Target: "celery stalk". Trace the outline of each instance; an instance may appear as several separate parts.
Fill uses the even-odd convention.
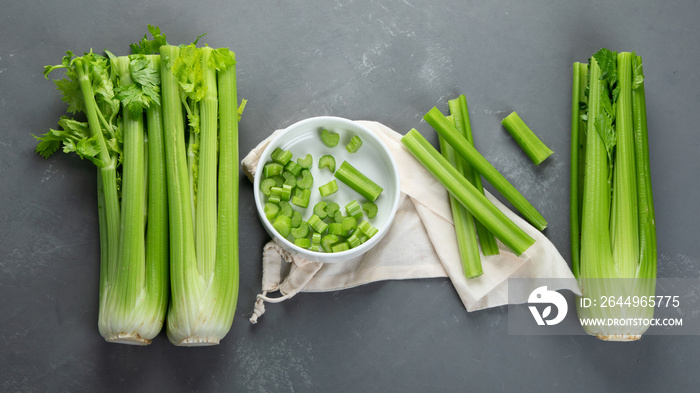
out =
[[[469,182],[416,130],[412,128],[401,140],[403,145],[436,179],[442,183],[450,194],[454,195],[457,199],[475,218],[481,222],[498,238],[518,256],[534,244],[534,240],[513,222]]]
[[[454,124],[457,129],[469,142],[473,146],[475,145],[472,133],[467,103],[465,94],[448,101],[450,113],[453,117]],[[486,256],[499,254],[498,244],[493,234],[488,231],[479,221],[475,221],[475,226],[482,252]],[[479,192],[484,193],[481,176],[461,157],[456,157],[457,161],[463,165],[465,177],[476,187]]]
[[[572,268],[575,277],[579,277],[580,253],[581,214],[585,156],[585,141],[586,133],[584,132],[586,125],[581,116],[581,106],[586,105],[587,99],[585,92],[587,84],[587,74],[588,68],[587,64],[575,62],[573,66],[571,117],[571,176],[570,181],[571,191],[570,208],[571,246]]]
[[[475,221],[473,217],[467,210],[451,193],[449,198],[459,253],[465,276],[468,278],[480,277],[483,273],[476,234]],[[453,149],[445,142],[443,138],[439,137],[440,151],[450,164],[454,166],[459,172],[463,174],[465,170],[456,159]]]
[[[547,223],[542,216],[505,178],[471,145],[465,137],[461,135],[454,126],[437,108],[434,107],[423,117],[455,150],[459,155],[472,165],[472,167],[488,181],[531,223],[539,230],[545,230]]]

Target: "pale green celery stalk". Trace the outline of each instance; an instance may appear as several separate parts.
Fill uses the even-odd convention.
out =
[[[525,199],[523,195],[508,182],[467,140],[454,126],[437,108],[434,107],[423,117],[454,149],[459,155],[463,158],[480,174],[496,188],[529,222],[539,230],[543,230],[547,227],[547,222],[537,210]]]
[[[161,79],[165,153],[170,235],[170,260],[171,300],[167,317],[167,333],[171,341],[184,342],[193,336],[195,330],[191,324],[198,316],[199,299],[204,295],[204,283],[198,275],[195,249],[192,207],[185,142],[185,133],[182,104],[180,99],[179,82],[170,69],[180,51],[179,46],[165,45],[160,47],[161,61]]]
[[[517,112],[513,112],[502,120],[502,124],[535,165],[539,165],[554,152],[551,149],[543,143],[539,137],[534,133],[520,117]]]
[[[461,95],[456,98],[448,101],[450,113],[453,117],[455,126],[460,133],[467,139],[472,146],[475,146],[470,123],[467,101],[465,95]],[[498,255],[499,251],[497,242],[495,236],[489,232],[479,221],[475,221],[476,230],[483,255]],[[481,176],[461,157],[456,157],[457,161],[461,161],[461,165],[463,165],[465,177],[476,187],[479,192],[484,193]]]
[[[489,230],[517,255],[521,254],[535,242],[532,238],[514,223],[468,181],[416,130],[412,128],[401,140],[403,145],[447,190],[451,194],[478,220],[484,224]]]
[[[117,267],[107,284],[104,302],[105,312],[101,313],[101,327],[106,341],[137,345],[147,345],[161,331],[167,302],[167,254],[163,255],[161,251],[167,247],[167,237],[162,240],[162,232],[166,232],[162,224],[164,217],[162,213],[149,216],[149,231],[146,237],[147,163],[143,113],[135,114],[124,107],[122,111],[123,145],[121,218]],[[133,83],[130,74],[130,57],[123,56],[113,60],[121,86],[127,86]],[[155,189],[152,197],[158,198],[163,196],[162,190]],[[152,245],[154,249],[148,255],[154,259],[147,259],[147,251]],[[162,168],[162,155],[154,154],[155,159],[160,158]]]
[[[169,299],[169,239],[167,181],[166,176],[162,108],[160,104],[152,103],[146,110],[147,140],[147,218],[146,241],[146,278],[147,298],[153,310],[154,324],[156,319],[162,328],[166,315]],[[160,73],[160,55],[147,55],[150,60],[149,66]]]
[[[614,167],[612,197],[611,236],[612,254],[620,277],[627,278],[636,277],[639,255],[638,217],[634,145],[632,111],[632,53],[623,52],[618,54],[617,64],[620,92],[618,96],[616,114],[616,132],[617,138]]]
[[[579,278],[580,254],[581,214],[583,185],[585,162],[585,129],[586,123],[582,120],[581,113],[582,105],[587,105],[587,98],[585,93],[587,82],[588,65],[576,61],[573,66],[572,96],[571,111],[571,166],[570,189],[570,223],[572,270],[575,277]]]
[[[239,224],[238,205],[239,197],[238,110],[236,69],[235,63],[222,70],[217,71],[219,98],[219,166],[217,240],[215,286],[212,292],[216,307],[211,323],[222,336],[227,333],[232,324],[236,308],[239,288]],[[236,57],[232,51],[230,55]],[[214,304],[214,300],[207,302]]]
[[[116,158],[112,157],[104,139],[89,71],[89,59],[78,58],[74,60],[74,64],[85,107],[84,111],[88,121],[88,125],[92,136],[97,138],[99,149],[98,158],[100,165],[98,169],[100,181],[98,181],[98,212],[100,231],[101,260],[100,265],[100,284],[98,328],[102,337],[107,338],[109,334],[103,322],[110,312],[106,307],[107,292],[110,287],[117,268],[117,257],[119,242],[120,210],[118,188],[117,190]]]
[[[459,253],[465,276],[468,278],[480,277],[483,273],[476,233],[474,217],[467,210],[452,194],[449,194],[449,198]],[[442,154],[460,173],[464,173],[463,163],[457,161],[453,149],[445,142],[443,138],[439,137],[440,150]]]
[[[636,163],[639,218],[640,263],[638,277],[649,280],[651,288],[650,295],[654,294],[654,284],[657,272],[657,250],[655,220],[650,167],[647,124],[644,82],[642,81],[632,92],[633,108],[634,144]],[[637,55],[632,65],[638,64],[638,75],[643,75],[642,58]]]
[[[204,98],[196,104],[200,107],[199,157],[198,164],[197,189],[195,204],[195,244],[199,273],[205,282],[209,283],[214,271],[216,260],[217,228],[217,206],[218,122],[218,105],[216,71],[213,67],[206,66],[213,50],[209,47],[201,48],[206,92]]]

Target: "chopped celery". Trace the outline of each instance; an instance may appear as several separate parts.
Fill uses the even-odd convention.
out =
[[[362,139],[358,135],[354,135],[346,146],[347,151],[351,153],[355,153],[359,150],[363,143]]]
[[[333,252],[332,247],[332,246],[340,241],[340,240],[337,235],[329,234],[324,236],[323,236],[321,240],[321,246],[324,251],[329,252]]]
[[[529,128],[515,111],[502,120],[502,124],[535,165],[538,165],[551,155],[553,151],[541,141],[539,137]]]
[[[375,235],[378,231],[378,229],[370,224],[368,221],[362,221],[358,226],[358,227],[362,232],[363,234],[369,238],[370,238]]]
[[[327,215],[328,216],[332,218],[335,214],[340,208],[339,204],[335,202],[329,202],[331,203],[327,203],[325,207],[325,211]]]
[[[320,217],[314,214],[310,216],[307,222],[315,232],[321,233],[321,234],[325,232],[328,227],[328,224],[323,221]]]
[[[283,185],[287,185],[291,187],[296,187],[297,180],[296,176],[292,172],[288,171],[285,170],[282,175],[284,179],[284,181]]]
[[[379,197],[383,190],[383,188],[378,185],[345,160],[335,173],[335,177],[366,198],[373,203]]]
[[[339,134],[332,131],[326,129],[322,129],[321,132],[321,139],[324,144],[328,147],[335,147],[338,143],[340,139],[340,135]]]
[[[342,223],[334,222],[329,224],[328,229],[328,233],[331,234],[339,236],[344,236],[348,232],[343,230]]]
[[[297,164],[303,169],[311,169],[311,168],[313,164],[313,158],[311,154],[307,154],[304,158],[301,158],[301,157],[297,159]]]
[[[303,168],[300,165],[293,161],[289,161],[285,167],[285,171],[287,171],[292,174],[295,178],[299,176]]]
[[[302,238],[295,238],[294,240],[294,244],[302,248],[308,249],[311,245],[311,240],[308,238],[304,237]]]
[[[326,207],[328,203],[325,201],[321,201],[317,203],[316,204],[313,209],[313,214],[317,215],[320,219],[325,219],[327,216]]]
[[[353,232],[346,240],[346,241],[350,247],[351,248],[355,248],[362,244],[362,243],[356,232]]]
[[[308,207],[310,201],[311,193],[310,189],[303,189],[299,188],[295,190],[295,195],[291,198],[291,203],[297,206],[304,208]]]
[[[307,222],[303,221],[302,221],[298,227],[293,227],[290,231],[291,236],[296,239],[303,238],[307,238],[310,230],[309,231],[309,226]]]
[[[270,178],[267,178],[260,181],[260,188],[264,195],[269,196],[271,192],[270,188],[276,185],[276,183],[274,179]]]
[[[320,246],[321,244],[322,235],[321,234],[317,232],[313,232],[311,236],[311,245],[310,249],[317,251],[321,250]]]
[[[352,216],[353,217],[358,221],[363,217],[362,207],[361,206],[357,200],[353,200],[345,206],[346,212],[348,216]]]
[[[291,220],[291,224],[292,228],[296,228],[300,226],[303,221],[303,217],[299,211],[294,210],[292,214]]]
[[[347,242],[343,241],[336,244],[331,247],[332,252],[337,253],[335,252],[340,252],[345,251],[350,249],[350,247]]]
[[[271,222],[274,220],[280,211],[280,207],[277,203],[267,202],[264,206],[264,212],[266,216],[267,219]]]
[[[269,162],[264,165],[263,170],[263,176],[266,178],[271,177],[277,175],[281,175],[283,171],[284,167],[280,164],[276,162]]]
[[[506,216],[470,183],[416,130],[412,129],[400,140],[407,149],[441,184],[465,206],[476,219],[480,221],[508,247],[517,255],[521,254],[534,243],[533,239]]]
[[[335,180],[331,180],[331,181],[319,187],[319,191],[322,197],[326,197],[338,191],[338,187],[336,182]]]
[[[376,204],[372,202],[364,202],[362,206],[363,211],[364,211],[368,218],[370,218],[370,219],[375,217],[378,211],[378,208]]]
[[[307,169],[303,169],[301,172],[301,179],[297,179],[296,184],[297,187],[304,189],[309,189],[312,187],[313,183],[313,176],[311,172]]]
[[[539,230],[545,230],[547,222],[537,210],[525,199],[523,195],[508,182],[472,145],[455,127],[453,123],[442,114],[437,108],[434,107],[423,117],[448,143],[459,155],[470,163],[472,167],[491,183],[523,216]]]
[[[275,175],[267,178],[274,180],[275,184],[274,185],[278,187],[282,187],[283,183],[284,185],[285,180],[281,175]]]
[[[293,209],[289,203],[290,202],[284,201],[280,201],[279,203],[280,209],[279,215],[284,215],[290,218],[290,220],[293,214]]]
[[[283,166],[288,165],[286,164],[290,161],[293,156],[291,152],[278,147],[276,148],[275,148],[271,154],[271,158],[274,162],[278,163]]]
[[[278,214],[273,223],[274,229],[283,237],[289,236],[291,229],[291,221],[290,217],[282,214]]]
[[[357,225],[358,220],[355,217],[349,216],[348,217],[344,217],[342,221],[342,227],[345,232],[353,230],[357,227]]]
[[[335,172],[336,163],[335,158],[331,155],[324,155],[319,159],[318,166],[319,169],[328,168],[331,173]]]
[[[343,219],[347,216],[344,216],[340,210],[336,211],[335,212],[332,218],[335,223],[342,223]]]

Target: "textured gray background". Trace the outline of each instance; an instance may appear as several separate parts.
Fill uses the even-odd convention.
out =
[[[380,121],[403,133],[415,126],[435,143],[435,135],[420,117],[434,105],[445,111],[447,100],[463,92],[468,96],[477,145],[488,159],[527,196],[551,223],[546,233],[568,259],[569,105],[572,61],[584,61],[600,47],[636,51],[644,57],[657,230],[660,277],[698,277],[700,251],[698,239],[698,137],[700,6],[696,1],[582,1],[317,1],[139,1],[67,0],[51,2],[1,0],[0,12],[0,392],[94,391],[411,392],[450,391],[563,391],[697,391],[700,337],[649,336],[632,344],[604,343],[586,336],[508,336],[506,307],[467,314],[447,279],[383,282],[328,294],[301,294],[283,304],[271,305],[257,326],[247,322],[261,281],[261,247],[268,240],[255,214],[251,184],[241,181],[241,264],[239,304],[233,328],[220,346],[200,349],[175,348],[161,334],[150,347],[141,348],[104,343],[97,331],[98,246],[94,167],[79,158],[59,155],[46,161],[33,153],[35,142],[29,133],[42,134],[66,111],[52,85],[41,74],[43,65],[59,63],[64,51],[109,50],[122,55],[145,32],[146,23],[160,25],[172,43],[187,43],[202,32],[210,46],[229,46],[238,53],[239,96],[249,100],[241,125],[240,148],[242,155],[276,129],[313,115],[330,115]],[[543,167],[535,169],[500,126],[500,119],[515,109],[556,153]]]

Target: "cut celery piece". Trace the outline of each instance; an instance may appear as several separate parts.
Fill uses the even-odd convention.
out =
[[[324,251],[329,252],[333,252],[332,250],[332,246],[340,241],[340,240],[337,235],[329,234],[324,236],[323,236],[321,240],[321,246]]]
[[[291,224],[292,228],[296,228],[300,226],[303,221],[303,217],[299,211],[294,210],[292,214],[291,220]]]
[[[271,158],[274,162],[278,163],[283,166],[287,164],[291,159],[293,155],[290,151],[284,150],[278,147],[276,148],[275,148],[271,154]]]
[[[280,164],[276,162],[269,162],[264,165],[263,170],[263,176],[266,178],[271,177],[277,175],[281,175],[284,169],[284,167]]]
[[[362,139],[358,135],[354,135],[346,146],[347,151],[350,153],[354,153],[358,151],[362,145],[363,143]]]
[[[311,172],[307,169],[303,169],[301,172],[301,179],[296,180],[296,186],[300,188],[306,189],[310,189],[312,187],[313,183],[313,176]]]
[[[311,192],[309,189],[305,189],[297,188],[294,195],[291,200],[291,203],[297,206],[304,208],[308,207],[310,200]]]
[[[344,236],[348,232],[343,230],[342,223],[334,222],[329,224],[328,229],[328,233],[331,234],[338,236]]]
[[[334,202],[329,202],[325,207],[325,211],[327,215],[328,216],[332,218],[337,211],[339,211],[340,207],[338,203]]]
[[[267,196],[269,196],[271,192],[270,188],[273,186],[276,186],[276,183],[274,179],[270,178],[266,178],[260,181],[260,189],[263,194]]]
[[[349,231],[353,230],[357,227],[357,223],[358,221],[355,217],[351,216],[348,216],[343,218],[342,223],[341,221],[342,228],[346,233]]]
[[[352,216],[353,217],[358,221],[362,219],[363,215],[362,208],[358,201],[357,200],[353,200],[345,206],[345,209],[348,216]]]
[[[264,206],[264,212],[267,219],[271,222],[273,221],[280,211],[280,207],[278,204],[270,202],[266,202]]]
[[[319,159],[318,166],[319,169],[328,168],[331,173],[335,172],[336,163],[335,158],[331,155],[324,155]]]
[[[311,244],[311,240],[308,238],[295,238],[294,240],[294,244],[302,248],[306,249],[310,248]]]
[[[378,208],[376,204],[372,202],[365,202],[362,206],[362,210],[364,211],[368,218],[370,218],[370,219],[375,217],[378,211]]]
[[[289,161],[289,162],[285,167],[285,171],[286,171],[292,174],[295,178],[298,177],[303,168],[295,162],[293,161]]]
[[[541,141],[541,139],[529,128],[515,111],[502,120],[502,124],[535,165],[538,165],[551,155],[553,151]]]
[[[290,218],[290,220],[292,216],[294,211],[288,201],[279,201],[280,210],[279,214],[284,215]]]
[[[340,139],[340,135],[339,134],[329,130],[325,129],[324,128],[321,132],[321,139],[324,144],[328,147],[334,147],[338,144]]]
[[[313,209],[313,214],[317,215],[320,219],[325,219],[327,216],[326,207],[328,203],[325,201],[321,201],[317,203],[316,204]]]
[[[278,214],[273,223],[273,226],[278,233],[283,237],[289,236],[291,229],[291,221],[290,217],[282,214]]]
[[[336,182],[335,180],[331,180],[331,181],[319,187],[319,191],[322,197],[326,197],[338,191],[338,187]]]
[[[303,169],[309,169],[312,167],[313,163],[313,158],[311,154],[307,154],[305,157],[301,158],[301,157],[297,159],[297,164]]]
[[[320,217],[314,214],[307,220],[308,223],[314,231],[323,234],[326,230],[328,228],[328,224],[323,221]]]
[[[345,251],[350,249],[350,247],[347,242],[343,241],[336,244],[331,247],[332,252],[336,253],[339,252]]]
[[[346,161],[344,161],[335,173],[335,177],[367,199],[372,202],[375,202],[384,189],[370,179],[353,166]]]
[[[303,238],[307,238],[310,231],[308,223],[304,221],[302,221],[299,226],[295,228],[293,227],[290,231],[291,236],[295,238],[296,239]]]
[[[287,185],[291,187],[296,187],[297,180],[295,175],[294,174],[290,172],[285,170],[282,175],[283,179],[284,177],[284,182],[282,186]]]

